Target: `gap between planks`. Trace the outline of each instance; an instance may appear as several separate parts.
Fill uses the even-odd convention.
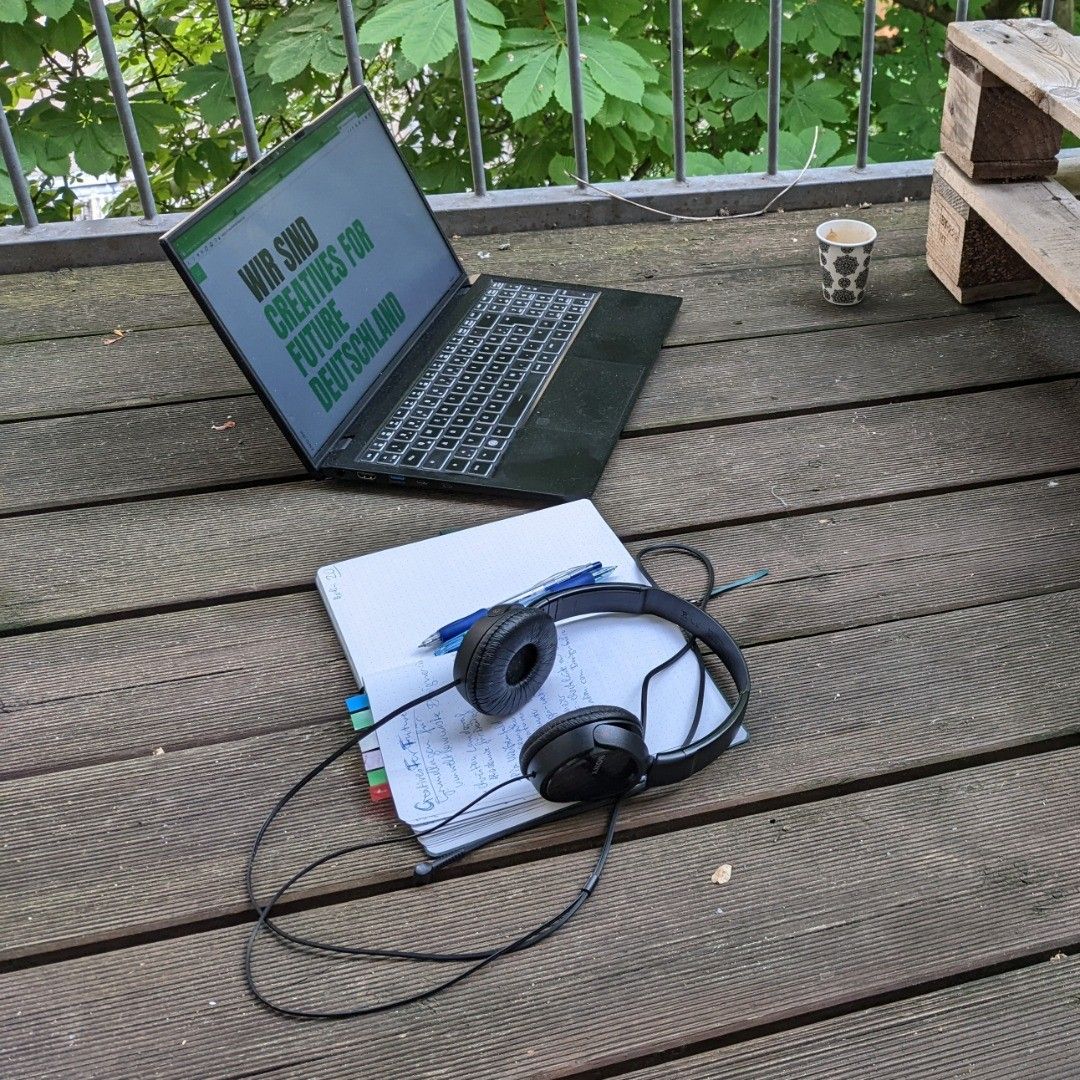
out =
[[[128,1068],[183,1075],[244,1071],[256,1057],[263,1068],[290,1066],[333,1050],[326,1069],[305,1076],[340,1075],[350,1065],[383,1077],[441,1075],[445,1061],[469,1060],[470,1076],[511,1078],[567,1074],[614,1069],[647,1054],[662,1054],[924,985],[960,980],[970,973],[1073,947],[1080,910],[1080,870],[1070,854],[1079,840],[1072,785],[1080,750],[1063,750],[808,805],[621,843],[597,896],[558,941],[506,962],[440,999],[434,1009],[414,1008],[349,1025],[299,1025],[265,1015],[246,996],[237,971],[243,928],[228,928],[7,975],[4,1006],[12,1076]],[[475,946],[493,937],[506,938],[562,904],[590,857],[578,852],[545,860],[526,872],[517,866],[289,917],[287,922],[321,934],[354,937],[362,924],[369,940],[389,943],[405,929],[429,925],[444,947]],[[361,977],[367,1000],[387,995],[413,975],[398,966],[316,965],[313,959],[292,953],[260,957],[260,971],[287,1000],[347,1001]],[[580,1016],[597,1012],[621,1016],[618,1025],[594,1025],[586,1043],[580,1039]],[[722,860],[736,869],[730,883],[719,890],[708,878]],[[501,1001],[499,1025],[489,1023],[492,991]],[[74,1036],[79,1053],[68,1052],[56,1032]],[[438,1055],[418,1054],[417,1047],[434,1046]]]

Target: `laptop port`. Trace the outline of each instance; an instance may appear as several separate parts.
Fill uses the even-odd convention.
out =
[[[404,485],[407,481],[403,475],[390,475],[389,480],[391,483]]]

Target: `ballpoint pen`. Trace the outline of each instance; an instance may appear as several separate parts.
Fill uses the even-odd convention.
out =
[[[592,584],[616,569],[616,566],[603,566],[599,561],[563,570],[504,600],[500,604],[526,604],[546,594],[580,586]],[[436,655],[456,649],[464,635],[473,624],[488,613],[489,609],[484,608],[451,622],[435,631],[419,645],[422,649],[438,645]]]

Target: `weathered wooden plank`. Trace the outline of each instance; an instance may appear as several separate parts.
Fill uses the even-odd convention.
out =
[[[985,1080],[1010,1080],[1019,1076],[1066,1079],[1080,1075],[1080,1041],[1077,1037],[1076,988],[1080,983],[1080,959],[1061,954],[1058,958],[1006,974],[988,977],[906,1000],[643,1069],[620,1074],[630,1080],[710,1080],[722,1075],[728,1080],[863,1080],[869,1076],[884,1080],[904,1078],[977,1076]],[[301,1075],[287,1070],[282,1076]]]
[[[647,383],[627,429],[634,432],[654,427],[749,416],[974,387],[1076,372],[1080,360],[1069,339],[1080,330],[1076,315],[1065,304],[996,304],[976,312],[954,311],[951,315],[914,321],[903,328],[903,348],[916,362],[905,364],[866,363],[896,347],[898,328],[892,324],[812,331],[801,334],[665,348]],[[0,420],[16,420],[249,394],[250,386],[208,325],[136,332],[107,347],[99,337],[82,337],[0,346]]]
[[[0,425],[0,513],[36,509],[303,474],[304,469],[259,404],[250,397],[39,420]],[[816,285],[802,269],[744,271],[752,302],[744,307],[714,303],[720,283],[713,279],[684,279],[664,285],[693,299],[677,323],[673,340],[695,340],[835,326],[850,326],[954,311],[952,301],[931,283],[922,259],[885,260],[882,276],[899,275],[892,288],[884,288],[882,296],[851,309],[835,309],[821,302]],[[230,432],[213,432],[212,425],[233,412],[238,426]],[[704,400],[715,400],[715,391]]]
[[[724,268],[771,265],[806,265],[811,281],[815,271],[813,229],[831,213],[820,209],[754,219],[697,223],[614,226],[464,238],[456,246],[469,272],[494,272],[600,283],[640,281],[651,287],[650,279],[673,277]],[[168,263],[148,263],[9,276],[0,283],[0,342],[13,342],[87,334],[108,335],[117,327],[132,330],[200,324],[205,321],[177,274]],[[910,203],[859,210],[880,231],[878,258],[892,254],[916,255],[921,251],[926,205]]]
[[[941,149],[964,174],[976,180],[1028,179],[1054,175],[1062,140],[1062,126],[1017,91],[1007,85],[966,54],[948,44],[946,51],[949,73],[941,124]]]
[[[970,180],[943,155],[939,153],[935,160],[935,170],[960,197],[1025,263],[1075,307],[1080,309],[1080,202],[1055,180],[1046,179],[1004,184],[980,183]]]
[[[757,687],[752,719],[752,745],[680,788],[632,803],[623,826],[636,829],[698,822],[737,806],[1079,733],[1080,716],[1062,703],[1080,700],[1080,674],[1072,661],[1080,648],[1080,592],[1075,591],[757,647],[749,653]],[[318,675],[310,680],[311,704],[295,702],[294,723],[307,726],[227,743],[7,782],[0,787],[7,871],[0,879],[0,957],[10,957],[157,929],[244,910],[237,861],[273,800],[348,733],[340,702],[347,689],[339,663],[326,671],[327,691],[338,695],[324,710]],[[394,835],[390,811],[368,805],[358,761],[351,761],[296,805],[264,880],[272,880],[321,852],[358,840]],[[413,846],[371,852],[321,874],[310,894],[377,882],[407,883],[417,856]],[[593,834],[596,815],[525,834],[486,856],[502,860]],[[252,672],[253,698],[270,693],[295,636],[282,638],[273,672]],[[221,707],[247,712],[244,702],[221,703],[210,697],[197,708],[205,717]],[[169,712],[167,686],[160,694],[160,708]],[[1002,682],[1004,667],[1023,676]]]
[[[597,505],[621,535],[640,536],[829,505],[1076,468],[1078,449],[1070,403],[1076,399],[1076,385],[1052,383],[1039,386],[624,440],[598,489]],[[322,563],[497,518],[526,508],[494,500],[442,499],[406,492],[306,483],[61,512],[48,517],[12,518],[0,523],[1,626],[6,629],[149,606],[256,592],[268,587],[308,585]]]
[[[6,978],[3,1012],[8,1076],[229,1075],[294,1067],[306,1075],[445,1076],[466,1062],[470,1077],[571,1076],[622,1067],[646,1054],[663,1054],[811,1012],[846,1007],[875,995],[1042,953],[1073,942],[1080,913],[1080,819],[1074,809],[1080,750],[1072,749],[618,844],[598,894],[558,940],[500,963],[434,1002],[346,1024],[306,1025],[265,1014],[247,997],[239,972],[244,925],[21,971]],[[288,920],[292,928],[339,940],[473,948],[517,935],[567,902],[583,877],[589,856],[581,852],[556,858],[304,913]],[[395,964],[324,963],[300,952],[260,951],[258,972],[268,990],[290,1004],[334,1006],[373,1002],[436,980],[436,973]],[[729,884],[714,885],[710,875],[721,862],[734,867]],[[581,1017],[618,1017],[618,1023],[592,1023],[584,1040]],[[491,1022],[493,994],[499,998],[498,1023]]]
[[[993,74],[1018,91],[1074,134],[1080,135],[1080,41],[1050,21],[1038,19],[1012,19],[959,22],[949,25],[947,35],[949,44],[972,57]]]
[[[0,640],[0,709],[7,720],[0,744],[0,778],[87,765],[257,735],[339,717],[343,698],[355,689],[319,599],[312,592],[23,635]],[[683,537],[711,555],[721,576],[735,576],[764,564],[771,570],[766,582],[719,600],[714,609],[744,646],[832,631],[1080,586],[1080,476],[1052,485],[1039,481],[708,530]],[[680,560],[654,566],[663,584],[689,596],[698,586],[695,570]],[[299,586],[311,579],[293,580],[294,564],[267,559],[265,587]],[[272,659],[280,655],[290,659],[284,668]]]

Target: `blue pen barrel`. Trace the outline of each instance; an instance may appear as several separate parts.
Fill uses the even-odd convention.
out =
[[[487,609],[479,609],[471,614],[463,617],[443,627],[439,631],[440,641],[445,642],[467,632],[472,625],[487,614]]]
[[[552,593],[564,591],[581,586],[593,585],[597,582],[593,572],[588,571],[584,571],[580,573],[557,583],[544,589],[544,593]]]

